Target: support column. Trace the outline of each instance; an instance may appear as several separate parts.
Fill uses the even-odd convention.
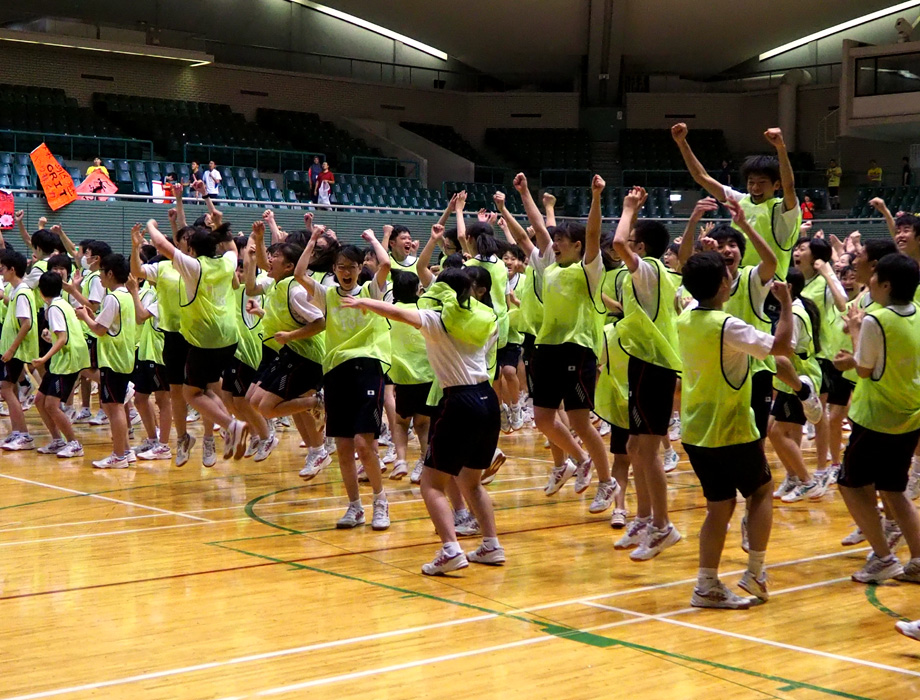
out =
[[[625,25],[625,0],[591,0],[589,7],[589,27],[587,76],[585,88],[587,96],[587,101],[590,106],[613,106],[620,102],[619,88],[621,71],[623,36]]]

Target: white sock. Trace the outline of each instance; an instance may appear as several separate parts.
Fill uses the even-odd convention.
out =
[[[350,501],[349,504],[350,506],[361,507],[362,507],[362,503],[360,498],[354,501]]]
[[[766,551],[758,552],[751,550],[748,557],[748,570],[754,575],[756,579],[759,579],[763,576]]]
[[[387,502],[387,498],[385,490],[382,489],[379,493],[373,493],[373,501],[376,502],[380,501],[383,502]]]
[[[455,556],[462,553],[462,549],[457,541],[449,542],[443,544],[442,548],[445,553],[449,556]]]
[[[497,537],[484,537],[482,541],[483,546],[489,549],[493,549],[499,547],[499,541]]]
[[[469,512],[467,508],[462,508],[455,511],[455,519],[460,520],[465,519],[469,517]]]
[[[719,582],[717,569],[704,568],[700,567],[698,571],[698,580],[697,587],[703,592],[707,592]]]

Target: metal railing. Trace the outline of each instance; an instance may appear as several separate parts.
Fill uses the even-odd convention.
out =
[[[540,171],[540,180],[542,188],[551,187],[573,187],[577,186],[590,187],[593,174],[592,170],[584,169],[544,169]]]
[[[314,157],[319,156],[322,162],[326,154],[282,149],[270,149],[251,147],[193,143],[185,143],[183,147],[183,160],[189,163],[191,159],[203,164],[211,160],[225,165],[230,160],[229,166],[253,167],[259,170],[283,172],[285,170],[307,170],[312,163]]]
[[[112,145],[122,144],[123,148],[123,159],[129,159],[128,150],[130,146],[139,146],[147,151],[149,160],[154,158],[153,141],[109,136],[95,136],[67,134],[46,131],[0,130],[0,145],[7,139],[12,137],[12,146],[9,150],[28,153],[43,142],[47,143],[51,150],[63,156],[69,143],[69,160],[75,160],[74,147],[75,143],[96,143],[94,151],[97,156],[111,159],[119,157],[116,153],[112,153]],[[62,143],[65,149],[62,153]]]
[[[402,177],[420,179],[420,165],[418,161],[385,157],[361,156],[351,156],[351,173],[360,175],[390,177]],[[402,174],[399,172],[402,167]]]

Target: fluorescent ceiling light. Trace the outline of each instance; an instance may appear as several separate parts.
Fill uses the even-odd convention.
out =
[[[448,55],[444,52],[418,41],[350,14],[307,0],[288,0],[291,2],[320,12],[398,41],[445,61],[448,59]]]
[[[909,0],[889,7],[825,29],[768,51],[759,55],[759,60],[763,61],[815,41],[889,15],[920,6],[920,0]]]
[[[186,62],[191,67],[207,65],[213,62],[213,56],[200,52],[142,45],[127,44],[34,32],[25,32],[6,30],[0,30],[0,41],[91,51]]]

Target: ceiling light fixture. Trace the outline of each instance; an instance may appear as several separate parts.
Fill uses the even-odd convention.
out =
[[[759,55],[759,60],[763,61],[815,41],[892,14],[920,6],[920,0],[910,0],[848,21],[825,29],[768,51]]]
[[[389,38],[394,39],[444,61],[448,60],[448,54],[428,45],[353,15],[307,0],[288,0],[291,2],[309,8],[355,25]]]

